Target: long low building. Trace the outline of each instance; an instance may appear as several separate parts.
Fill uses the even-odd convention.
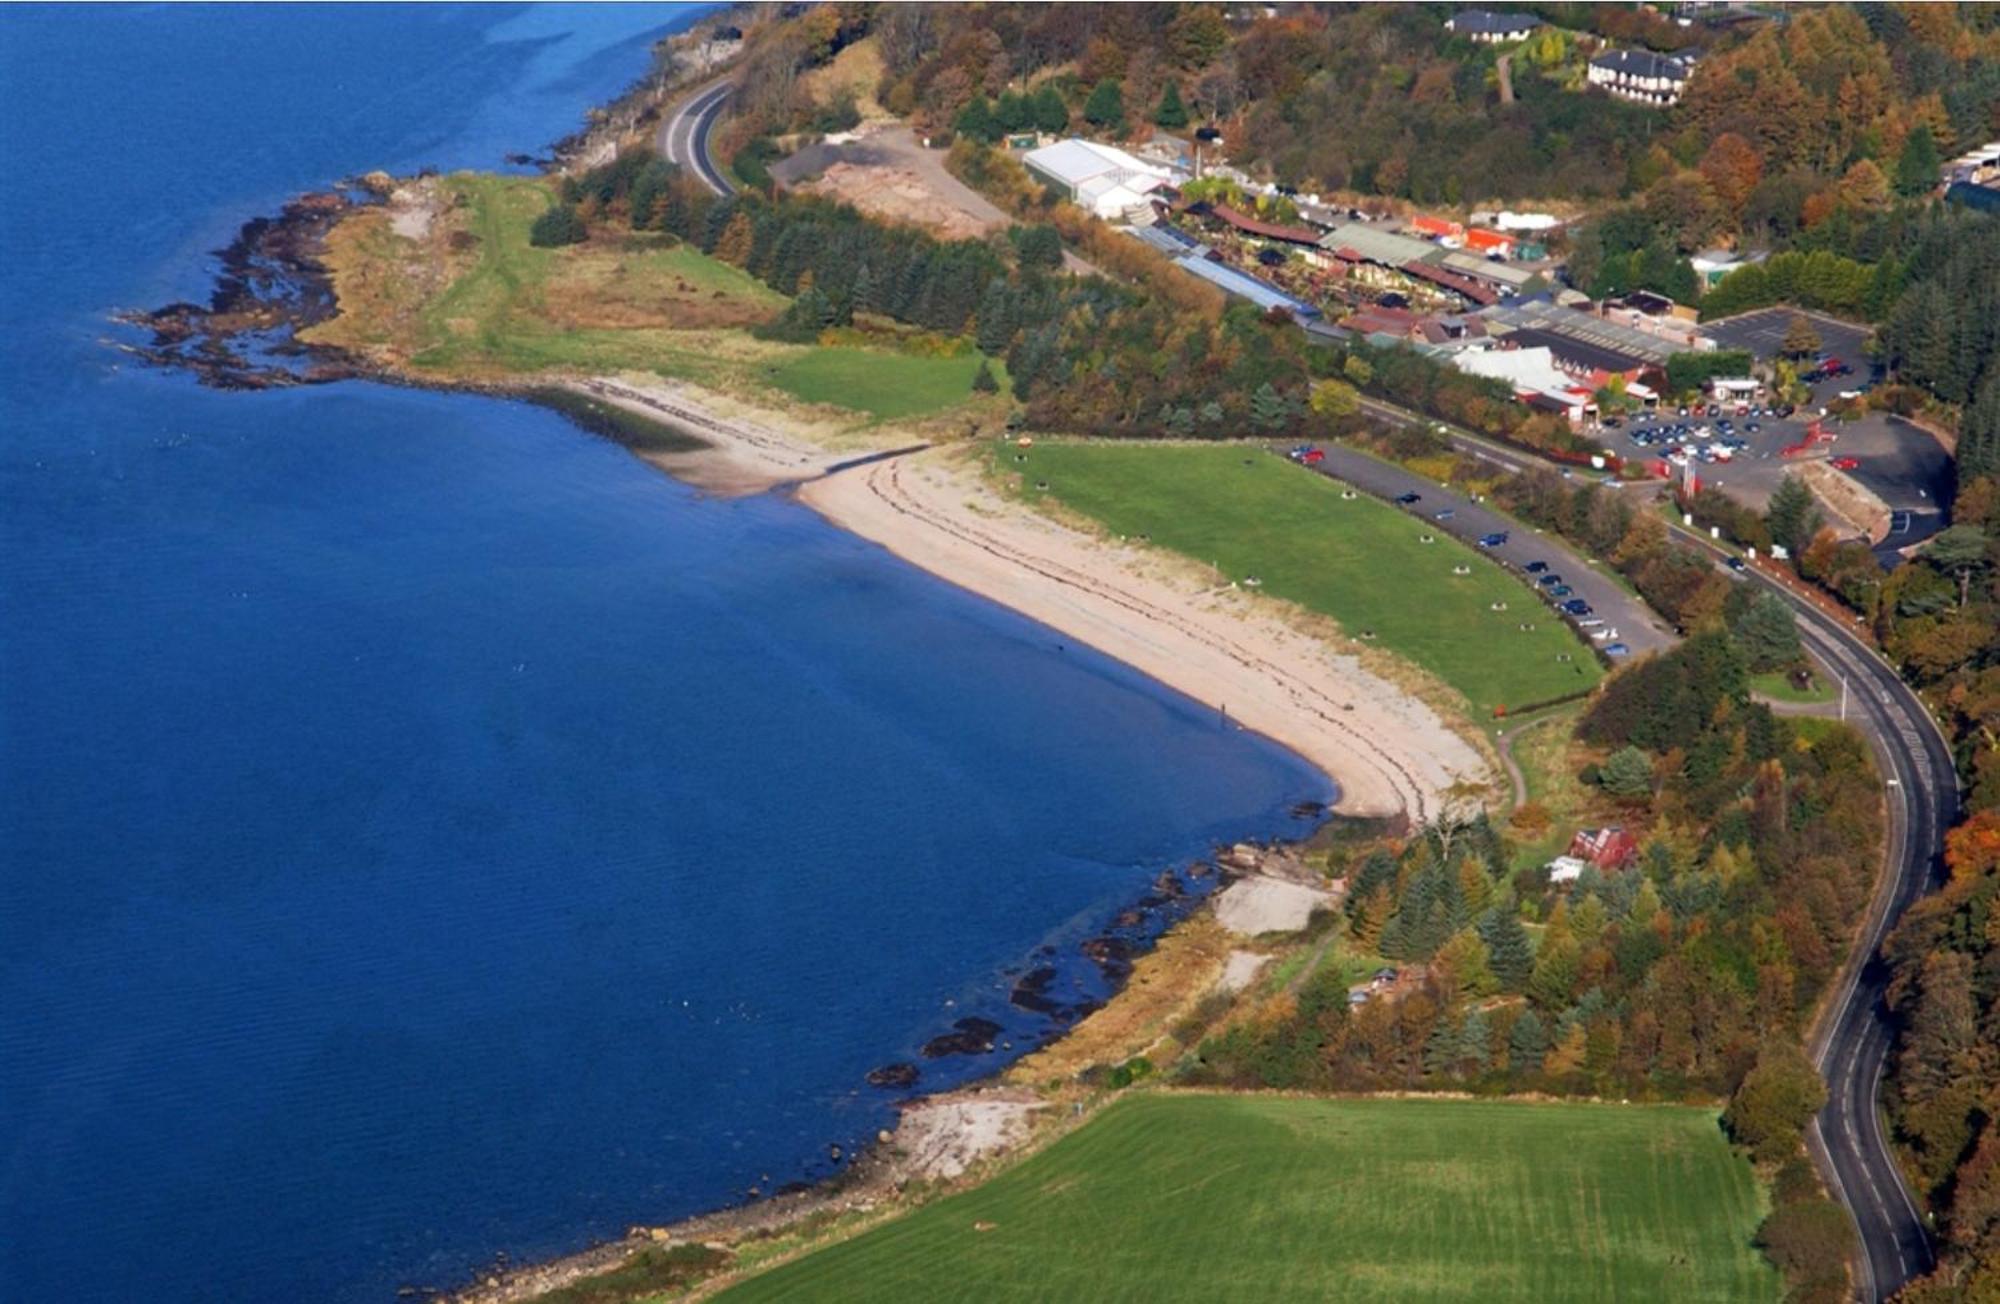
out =
[[[1536,332],[1523,342],[1545,343],[1556,349],[1559,358],[1567,355],[1576,366],[1621,373],[1645,367],[1662,367],[1674,353],[1691,350],[1661,336],[1611,322],[1585,312],[1558,306],[1538,296],[1486,309],[1481,315],[1494,335],[1507,335],[1524,331]]]
[[[1228,293],[1245,299],[1264,309],[1283,308],[1297,318],[1310,319],[1321,315],[1319,307],[1294,297],[1255,277],[1206,257],[1190,253],[1175,259],[1177,266],[1216,285]]]
[[[1170,168],[1149,162],[1116,147],[1074,137],[1025,153],[1021,161],[1030,173],[1093,214],[1108,221],[1123,221],[1150,211],[1154,194],[1174,183],[1175,173]]]

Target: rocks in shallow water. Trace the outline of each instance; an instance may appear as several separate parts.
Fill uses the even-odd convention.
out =
[[[955,1031],[932,1039],[922,1047],[923,1057],[933,1059],[957,1054],[976,1055],[989,1053],[993,1050],[996,1037],[1002,1030],[1001,1025],[981,1018],[967,1017],[958,1020],[953,1024]]]
[[[1047,992],[1057,976],[1057,970],[1052,966],[1043,966],[1032,970],[1017,981],[1010,994],[1010,1003],[1019,1008],[1046,1015],[1059,1016],[1065,1009],[1064,1003],[1051,997]]]
[[[1216,857],[1218,861],[1225,868],[1240,872],[1254,872],[1261,866],[1263,858],[1262,850],[1248,843],[1237,843]]]
[[[882,1066],[870,1071],[865,1077],[869,1084],[880,1088],[903,1089],[915,1086],[921,1074],[917,1066],[902,1061]]]

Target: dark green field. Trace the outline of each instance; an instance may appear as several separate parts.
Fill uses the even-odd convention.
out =
[[[1528,589],[1477,552],[1391,506],[1366,497],[1344,498],[1338,482],[1310,474],[1255,446],[1039,443],[1018,463],[1011,449],[996,464],[1020,475],[1029,498],[1048,496],[1124,535],[1149,534],[1154,542],[1219,569],[1227,580],[1260,577],[1263,590],[1335,619],[1350,636],[1372,631],[1376,645],[1408,658],[1466,696],[1482,719],[1499,706],[1539,702],[1589,688],[1602,676],[1596,658]]]
[[[991,1182],[745,1282],[725,1295],[730,1302],[783,1301],[1774,1300],[1779,1281],[1749,1241],[1763,1208],[1750,1167],[1728,1148],[1710,1111],[1688,1108],[1443,1100],[1329,1100],[1153,1094],[1120,1102],[1084,1128]]]

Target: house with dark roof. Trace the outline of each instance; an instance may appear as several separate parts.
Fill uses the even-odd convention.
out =
[[[1660,106],[1677,104],[1684,91],[1695,61],[1688,55],[1665,55],[1643,50],[1611,50],[1592,57],[1587,69],[1587,83],[1614,96],[1636,102]]]
[[[1517,12],[1497,12],[1474,9],[1458,12],[1445,22],[1446,29],[1454,34],[1480,43],[1495,44],[1524,40],[1541,24],[1541,20],[1533,14]]]

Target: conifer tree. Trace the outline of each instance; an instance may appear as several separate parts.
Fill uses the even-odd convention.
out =
[[[1190,119],[1188,112],[1182,100],[1177,82],[1169,81],[1166,85],[1154,114],[1154,124],[1173,131],[1186,127]]]
[[[988,360],[983,357],[971,384],[972,391],[983,394],[992,394],[998,392],[999,387]]]
[[[1533,1009],[1523,1010],[1515,1022],[1509,1038],[1509,1068],[1517,1074],[1537,1074],[1543,1068],[1543,1058],[1547,1050],[1548,1038],[1542,1021]]]
[[[1491,970],[1503,989],[1509,992],[1521,992],[1525,989],[1533,972],[1534,964],[1531,942],[1517,915],[1510,910],[1491,910],[1480,923],[1481,938],[1486,942]]]

